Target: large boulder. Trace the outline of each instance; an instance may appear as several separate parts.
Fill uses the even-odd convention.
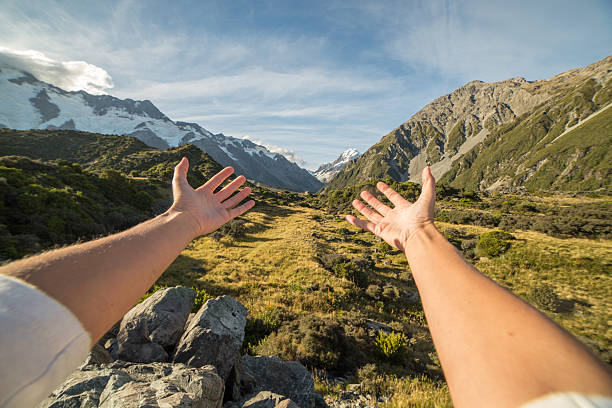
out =
[[[173,407],[178,408],[218,408],[222,406],[224,391],[223,380],[218,376],[214,367],[206,366],[198,368],[188,367],[182,364],[159,363],[141,364],[119,361],[103,366],[87,365],[76,371],[56,390],[45,400],[37,408],[64,408],[68,407],[101,408]]]
[[[284,361],[277,357],[260,356],[256,357],[247,355],[242,357],[243,368],[255,378],[255,392],[267,391],[287,397],[302,408],[314,408],[319,396],[314,390],[314,381],[311,374],[301,363],[297,362]]]
[[[239,407],[242,408],[300,408],[297,404],[290,399],[284,396],[267,391],[262,391],[254,395],[250,396],[240,403]]]
[[[241,303],[229,296],[221,296],[207,301],[206,303],[191,320],[189,325],[180,340],[173,357],[173,361],[187,364],[192,367],[198,367],[209,364],[215,366],[219,375],[225,380],[227,380],[238,357],[244,338],[244,331],[246,323],[247,310]]]
[[[182,334],[188,317],[193,305],[196,293],[194,289],[182,287],[173,287],[157,291],[144,301],[133,308],[126,314],[120,324],[117,339],[117,355],[119,359],[127,361],[144,363],[155,362],[166,362],[170,353],[172,353]]]

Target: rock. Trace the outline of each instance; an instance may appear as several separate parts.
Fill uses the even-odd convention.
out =
[[[159,363],[141,364],[119,361],[104,366],[88,365],[74,372],[61,387],[56,390],[37,407],[42,408],[76,407],[99,408],[175,407],[217,408],[221,407],[224,390],[223,380],[218,376],[214,367],[208,366],[197,368],[187,367],[182,364]]]
[[[98,343],[96,343],[93,348],[88,355],[83,364],[83,366],[93,364],[97,365],[106,364],[113,362],[115,360],[111,356],[107,350]]]
[[[242,362],[245,370],[249,372],[255,379],[256,383],[256,392],[261,391],[269,391],[277,394],[286,396],[302,408],[314,408],[316,401],[316,394],[314,390],[314,381],[311,374],[303,365],[298,362],[286,362],[277,357],[270,357],[264,356],[256,357],[247,355],[242,357]]]
[[[377,332],[382,331],[388,333],[394,332],[393,331],[393,329],[387,325],[386,325],[382,323],[370,320],[366,320],[366,326],[371,330]]]
[[[255,390],[256,382],[253,376],[244,369],[241,358],[237,357],[225,385],[225,395],[224,400],[238,401],[242,396],[250,394]]]
[[[125,315],[120,325],[117,340],[118,358],[126,361],[146,363],[155,361],[165,362],[182,335],[187,318],[192,308],[196,293],[193,289],[181,287],[174,287],[157,291],[144,301],[133,308]]]
[[[262,391],[249,398],[240,405],[241,408],[300,408],[297,404],[290,399],[284,396],[267,391]]]
[[[210,364],[216,367],[219,374],[223,379],[227,380],[238,356],[244,339],[244,331],[246,323],[247,310],[241,303],[228,296],[222,296],[213,299],[209,299],[193,318],[180,340],[173,357],[173,361],[187,364],[192,367],[198,367]]]

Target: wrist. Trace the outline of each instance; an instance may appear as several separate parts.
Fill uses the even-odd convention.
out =
[[[184,232],[188,237],[189,241],[194,239],[201,235],[199,231],[200,231],[200,226],[196,219],[191,215],[188,212],[180,211],[171,208],[164,213],[159,216],[164,217],[166,221],[177,225],[180,231]]]
[[[417,228],[409,235],[404,243],[404,252],[407,258],[410,258],[413,253],[422,251],[424,249],[436,239],[440,234],[433,222],[428,222]]]

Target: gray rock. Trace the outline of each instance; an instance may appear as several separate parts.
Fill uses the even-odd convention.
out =
[[[164,362],[168,360],[168,354],[172,352],[183,332],[185,323],[193,305],[195,297],[195,290],[182,287],[174,287],[157,291],[147,299],[130,310],[124,317],[120,325],[117,340],[118,357],[126,361],[146,363],[155,361]]]
[[[316,399],[316,394],[314,390],[314,381],[311,374],[303,365],[298,362],[290,362],[284,361],[277,357],[265,357],[267,356],[256,357],[247,355],[242,357],[242,362],[245,370],[249,372],[255,379],[256,383],[256,391],[268,391],[288,397],[302,408],[311,408],[315,407]]]
[[[187,367],[182,364],[156,363],[148,364],[140,364],[118,361],[102,367],[88,365],[74,372],[61,387],[54,391],[48,398],[38,405],[39,408],[79,407],[92,408],[133,408],[142,407],[217,408],[221,407],[224,391],[223,382],[212,365],[198,368]]]
[[[113,362],[114,360],[109,353],[103,346],[98,343],[96,343],[88,355],[83,364],[84,365],[97,364],[95,365],[107,364]]]
[[[173,362],[181,362],[193,367],[198,367],[209,364],[214,365],[222,379],[227,380],[238,356],[244,339],[244,331],[246,323],[247,310],[241,303],[228,296],[221,296],[207,301],[193,318],[180,340],[173,358]]]
[[[242,408],[300,408],[297,404],[290,399],[284,396],[267,391],[262,391],[247,399],[239,406]]]
[[[225,386],[226,388],[224,400],[238,401],[243,396],[251,394],[255,390],[256,384],[255,378],[248,372],[244,368],[242,364],[242,359],[238,356],[235,361],[234,365],[227,380]]]

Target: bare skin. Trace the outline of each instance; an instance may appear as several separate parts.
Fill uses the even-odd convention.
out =
[[[423,191],[416,202],[410,203],[383,182],[376,186],[394,205],[392,209],[364,190],[360,196],[370,207],[358,199],[352,204],[368,221],[350,215],[346,217],[348,222],[375,234],[405,253],[420,293],[429,326],[455,406],[460,407],[516,407],[536,398],[555,392],[577,392],[582,394],[612,396],[612,375],[609,369],[575,338],[538,311],[486,277],[464,260],[458,252],[439,232],[433,224],[435,193],[435,182],[428,167],[422,174]]]
[[[241,215],[254,206],[254,201],[250,200],[239,206],[237,205],[250,194],[250,188],[245,188],[234,194],[246,180],[243,176],[238,177],[221,190],[214,192],[233,172],[231,166],[224,169],[199,188],[193,189],[186,180],[189,164],[184,157],[175,169],[172,185],[174,202],[170,209],[163,214],[123,232],[100,239],[52,251],[3,266],[0,270],[1,274],[12,276],[27,282],[43,291],[71,310],[90,334],[94,345],[138,300],[186,246],[191,241],[198,236],[212,232],[234,218]]]

